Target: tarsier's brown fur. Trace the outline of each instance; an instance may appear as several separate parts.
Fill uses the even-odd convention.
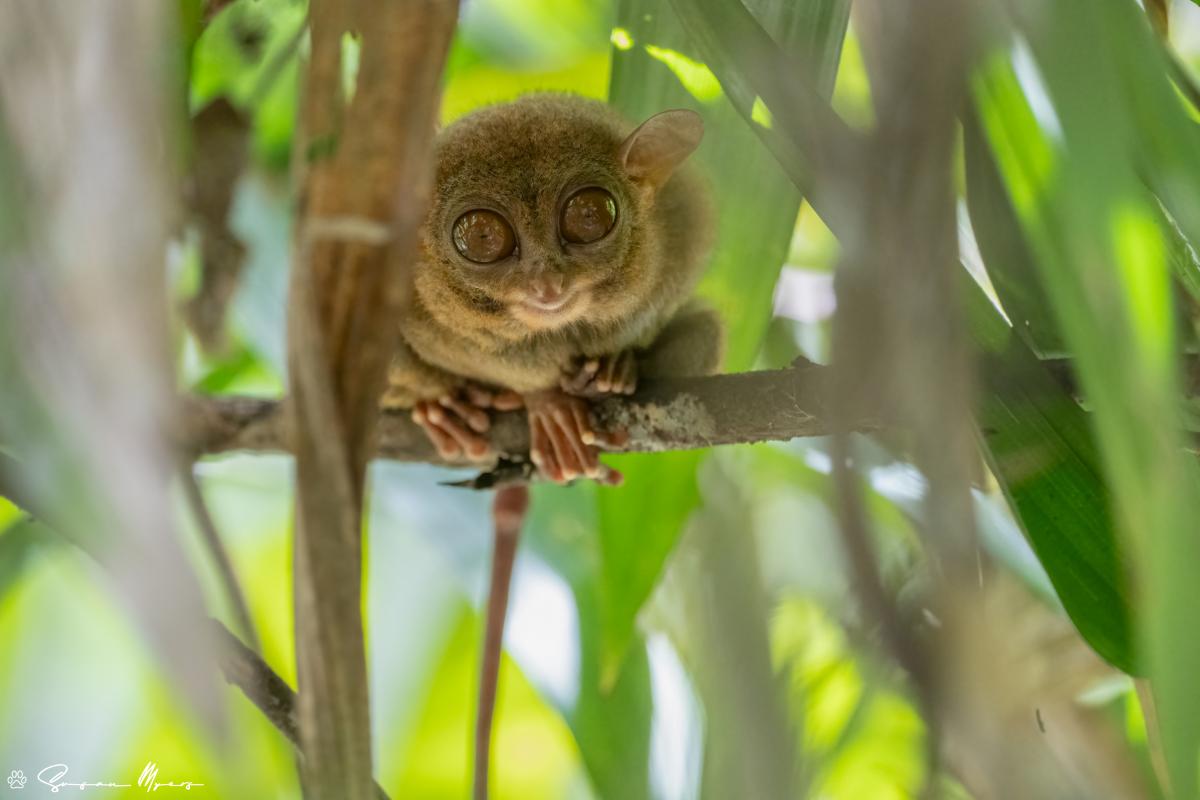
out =
[[[453,393],[467,381],[524,395],[554,388],[583,358],[611,356],[633,349],[640,376],[706,374],[716,370],[720,358],[721,330],[715,314],[687,300],[704,267],[713,227],[703,182],[688,167],[673,168],[665,175],[631,175],[621,149],[633,127],[604,103],[564,94],[538,94],[471,113],[440,132],[436,145],[436,174],[432,206],[421,236],[421,257],[414,274],[415,298],[400,326],[403,343],[392,373],[387,403],[401,407]],[[453,246],[450,230],[461,213],[474,208],[491,208],[505,215],[517,234],[519,252],[497,264],[482,265],[469,262]],[[615,198],[618,210],[615,226],[604,239],[587,245],[565,245],[557,229],[562,204],[572,192],[583,186],[602,186]],[[580,295],[567,314],[549,324],[523,313],[518,301],[533,280],[553,280]]]

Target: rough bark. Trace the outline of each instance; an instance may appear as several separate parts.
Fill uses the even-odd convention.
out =
[[[632,397],[607,399],[595,403],[597,417],[605,426],[628,429],[630,436],[624,451],[666,451],[824,435],[830,432],[830,395],[832,375],[827,367],[807,365],[782,370],[649,382]],[[265,399],[191,396],[186,402],[180,433],[184,448],[196,455],[239,451],[291,451],[293,447],[279,401]],[[440,458],[421,430],[404,411],[388,410],[379,419],[374,456],[393,460],[455,465]],[[520,460],[528,453],[528,431],[523,412],[507,412],[496,416],[490,436],[499,455]],[[852,416],[856,430],[875,430],[884,426],[884,409],[866,409]]]

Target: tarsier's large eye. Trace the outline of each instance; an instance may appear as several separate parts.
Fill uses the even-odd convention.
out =
[[[516,238],[511,226],[499,213],[485,209],[478,209],[463,213],[453,225],[452,236],[455,247],[460,254],[471,261],[483,264],[493,263],[507,257],[513,253],[516,247]]]
[[[563,238],[569,243],[584,244],[599,240],[612,230],[616,220],[617,211],[615,199],[606,190],[596,187],[581,189],[570,197],[563,208],[560,223],[560,230]]]

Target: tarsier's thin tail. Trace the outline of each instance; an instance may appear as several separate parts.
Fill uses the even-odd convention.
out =
[[[490,754],[494,713],[501,659],[503,635],[513,568],[520,532],[529,502],[528,485],[517,484],[499,487],[493,501],[494,543],[491,578],[487,606],[479,681],[479,695],[475,734],[475,762],[473,800],[486,800],[488,793]]]

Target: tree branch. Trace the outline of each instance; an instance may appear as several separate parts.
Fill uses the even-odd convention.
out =
[[[217,644],[218,662],[226,682],[238,688],[249,701],[258,708],[270,723],[299,751],[300,739],[296,718],[297,697],[295,691],[253,650],[247,646],[222,624],[216,620],[210,620],[211,632]],[[387,794],[379,785],[374,784],[375,800],[387,800]]]
[[[180,477],[186,501],[190,507],[202,542],[215,567],[225,600],[239,627],[254,651],[260,650],[259,638],[242,589],[228,551],[218,531],[191,462],[187,461],[181,465]]]
[[[297,507],[294,568],[298,718],[304,793],[311,800],[365,800],[373,796],[371,733],[362,613],[362,507],[367,463],[373,454],[382,391],[395,342],[395,321],[406,306],[419,226],[426,213],[432,160],[430,156],[442,69],[456,19],[457,3],[447,0],[411,2],[316,0],[311,4],[311,44],[296,152],[302,190],[289,302],[289,423],[296,456]],[[342,105],[342,41],[347,31],[359,31],[362,41],[352,102]]]
[[[623,452],[650,452],[693,449],[728,444],[778,441],[831,434],[830,398],[831,368],[818,365],[805,365],[782,370],[646,382],[634,397],[605,399],[595,404],[600,422],[630,429],[630,439]],[[177,431],[182,448],[193,457],[237,451],[291,452],[281,400],[234,396],[209,397],[194,395],[185,397]],[[465,466],[467,462],[443,460],[404,410],[390,409],[382,413],[377,432],[375,458],[450,466]],[[509,412],[496,415],[490,435],[500,457],[520,459],[528,452],[528,430],[523,412]],[[851,415],[851,429],[859,432],[885,428],[890,413],[882,406]],[[1042,361],[1067,392],[1079,397],[1069,359],[1053,358]],[[1189,387],[1188,397],[1200,396],[1200,387]],[[1193,356],[1187,363],[1200,366]]]
[[[829,367],[806,365],[781,370],[646,382],[633,397],[603,399],[593,405],[599,422],[607,427],[627,429],[630,435],[625,451],[666,451],[824,435],[830,432],[830,395],[833,376]],[[292,449],[279,401],[264,399],[190,396],[187,400],[180,434],[187,451],[197,456],[233,451],[288,451]],[[375,456],[395,460],[460,466],[465,463],[441,460],[421,429],[410,419],[407,411],[389,410],[382,415],[377,430]],[[499,456],[521,459],[528,453],[528,431],[523,411],[496,415],[490,436]],[[855,430],[874,430],[884,427],[883,410],[867,410],[850,416]]]
[[[217,644],[218,663],[226,682],[238,688],[262,713],[270,723],[296,747],[300,746],[299,733],[295,716],[296,694],[288,684],[253,650],[245,644],[216,619],[210,621],[210,627]]]

